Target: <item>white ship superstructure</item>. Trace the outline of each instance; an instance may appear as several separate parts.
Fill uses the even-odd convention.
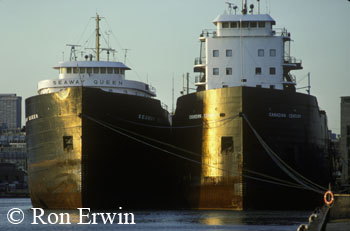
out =
[[[96,61],[70,61],[66,62],[62,62],[54,68],[59,70],[59,79],[43,80],[38,83],[38,94],[46,94],[60,91],[69,87],[77,87],[82,86],[87,87],[100,88],[105,91],[116,93],[128,94],[149,97],[155,97],[156,95],[154,88],[145,83],[125,79],[125,71],[131,69],[120,62]]]
[[[201,73],[196,78],[196,84],[200,90],[205,90],[238,86],[244,86],[277,89],[285,89],[289,88],[295,90],[295,77],[289,73],[291,70],[302,69],[301,61],[290,56],[290,50],[291,36],[286,29],[274,29],[273,27],[276,23],[274,19],[268,14],[254,14],[252,9],[251,14],[247,14],[246,4],[243,4],[243,14],[237,15],[230,10],[216,17],[213,22],[217,27],[215,31],[204,30],[200,36],[201,48],[200,57],[195,60],[194,71]]]

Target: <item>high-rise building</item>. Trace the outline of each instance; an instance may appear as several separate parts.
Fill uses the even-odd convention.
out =
[[[0,94],[0,129],[10,129],[21,128],[21,107],[22,97],[18,96],[15,95],[17,94]]]
[[[343,161],[343,179],[344,183],[350,183],[350,96],[346,96],[348,97],[341,97],[341,138],[340,149]]]

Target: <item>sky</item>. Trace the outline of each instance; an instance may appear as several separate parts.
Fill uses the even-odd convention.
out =
[[[215,29],[212,20],[227,9],[226,0],[148,0],[0,0],[0,66],[1,70],[0,81],[0,93],[15,93],[23,98],[23,113],[24,111],[24,99],[37,94],[37,81],[58,78],[58,72],[52,68],[60,61],[69,59],[69,48],[65,44],[87,44],[93,46],[95,24],[92,18],[96,13],[105,18],[101,22],[102,41],[107,40],[117,51],[115,58],[119,61],[124,61],[124,49],[129,49],[126,64],[134,70],[125,73],[127,79],[148,82],[157,89],[157,98],[172,108],[172,79],[174,78],[175,105],[182,89],[182,74],[190,72],[192,88],[194,81],[193,65],[195,58],[199,56],[199,35],[203,29]],[[285,28],[291,33],[293,41],[290,55],[302,60],[304,69],[291,73],[297,76],[298,87],[305,87],[307,83],[306,73],[311,72],[311,94],[317,97],[320,108],[328,113],[329,129],[336,133],[340,133],[340,96],[350,96],[350,1],[343,0],[260,0],[261,13],[269,13],[276,21],[275,28]],[[241,8],[241,0],[230,0]],[[257,0],[248,0],[248,4],[255,4],[257,10]],[[305,93],[305,88],[299,91]]]

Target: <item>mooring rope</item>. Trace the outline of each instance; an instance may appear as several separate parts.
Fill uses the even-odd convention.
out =
[[[305,187],[306,187],[311,190],[318,193],[323,194],[327,189],[323,187],[308,179],[302,175],[292,168],[279,157],[266,143],[259,134],[254,128],[244,113],[242,113],[242,116],[257,138],[260,143],[271,158],[285,173],[297,182]],[[301,179],[297,178],[300,177]]]
[[[223,171],[232,173],[236,175],[241,175],[248,178],[264,182],[278,185],[288,187],[296,188],[301,189],[310,190],[309,187],[305,187],[304,185],[298,185],[288,181],[279,179],[275,177],[269,176],[265,174],[260,173],[250,170],[246,169],[242,170],[250,173],[258,175],[275,180],[275,181],[265,179],[251,176],[246,174],[226,169],[203,163],[200,161],[194,160],[190,158],[186,157],[180,155],[160,147],[156,146],[145,141],[130,135],[126,133],[126,132],[154,142],[162,144],[186,153],[201,157],[201,155],[197,153],[189,151],[167,143],[139,134],[135,132],[106,123],[83,114],[83,116],[94,122],[115,132],[145,145],[169,154],[176,157],[186,160],[199,165],[214,168]]]

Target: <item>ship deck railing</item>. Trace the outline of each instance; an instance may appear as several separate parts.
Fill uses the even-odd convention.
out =
[[[161,103],[161,107],[167,111],[168,111],[168,105],[162,102]]]
[[[291,35],[290,34],[287,30],[286,28],[273,28],[273,32],[272,30],[273,35],[280,36],[287,38],[290,38]]]
[[[200,35],[201,38],[214,37],[216,37],[217,33],[218,32],[214,29],[204,29]]]
[[[206,75],[203,74],[195,76],[195,83],[205,83],[206,81],[205,76]]]
[[[288,56],[284,56],[284,63],[289,64],[302,64],[302,60],[298,59],[294,58],[296,57]]]
[[[202,65],[206,63],[206,57],[197,57],[196,59],[195,57],[194,65]]]

